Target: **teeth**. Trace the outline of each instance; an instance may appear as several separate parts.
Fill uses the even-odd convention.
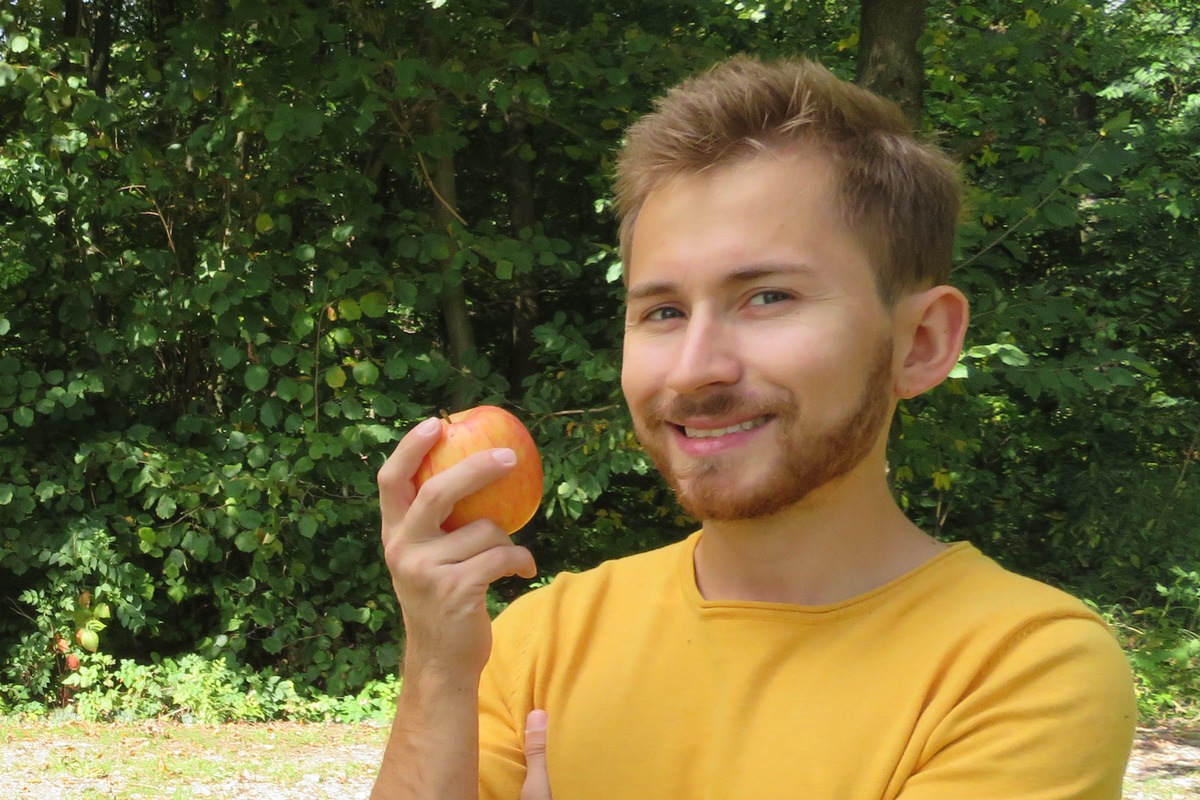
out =
[[[740,424],[719,429],[703,429],[687,427],[684,428],[685,435],[689,438],[697,439],[708,438],[714,438],[733,433],[744,431],[748,431],[761,426],[767,422],[767,417],[760,417]]]

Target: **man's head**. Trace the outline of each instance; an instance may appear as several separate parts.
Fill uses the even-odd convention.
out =
[[[640,441],[690,512],[706,521],[748,519],[779,514],[815,495],[853,499],[862,486],[882,488],[888,418],[898,399],[919,394],[944,379],[956,362],[966,324],[967,304],[961,293],[945,284],[959,190],[950,162],[911,140],[895,107],[802,62],[768,67],[740,58],[670,93],[657,112],[636,126],[621,162],[621,197],[627,287],[622,386]]]
[[[620,240],[626,275],[635,256],[630,247],[639,212],[649,193],[669,180],[767,152],[782,153],[814,148],[830,159],[835,171],[843,223],[858,237],[871,257],[881,298],[889,308],[903,293],[947,282],[951,266],[954,232],[962,199],[957,166],[940,151],[916,141],[898,105],[840,79],[815,62],[795,60],[764,63],[745,57],[736,57],[676,86],[658,102],[655,110],[631,126],[617,164],[616,201],[621,223]]]

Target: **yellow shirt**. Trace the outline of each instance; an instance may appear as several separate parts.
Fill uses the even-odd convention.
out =
[[[481,798],[516,800],[524,777],[523,728],[527,711],[541,707],[549,713],[548,765],[555,800],[711,800],[796,798],[802,800],[1118,800],[1135,724],[1135,705],[1129,666],[1105,623],[1078,601],[1053,588],[1006,571],[965,542],[954,545],[916,570],[862,596],[827,606],[706,601],[695,585],[692,556],[700,533],[679,544],[606,564],[580,575],[566,575],[513,603],[494,623],[494,649],[480,691]]]

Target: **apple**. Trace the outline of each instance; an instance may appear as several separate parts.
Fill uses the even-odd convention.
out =
[[[73,671],[78,670],[80,663],[79,657],[73,653],[66,656],[66,665],[69,670]]]
[[[543,488],[543,471],[540,457],[532,437],[520,420],[506,410],[493,406],[480,406],[447,416],[441,420],[441,437],[420,464],[414,479],[418,489],[429,479],[474,453],[495,448],[508,447],[516,453],[518,463],[503,477],[459,501],[443,524],[443,529],[450,532],[478,519],[490,519],[509,534],[516,532],[530,520],[540,504]]]

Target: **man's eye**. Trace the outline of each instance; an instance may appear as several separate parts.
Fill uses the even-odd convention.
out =
[[[661,307],[654,309],[647,313],[644,319],[648,321],[662,321],[670,319],[682,318],[683,314],[677,307]]]
[[[785,301],[791,298],[791,295],[782,291],[772,290],[768,290],[757,293],[750,298],[750,305],[767,305]]]

